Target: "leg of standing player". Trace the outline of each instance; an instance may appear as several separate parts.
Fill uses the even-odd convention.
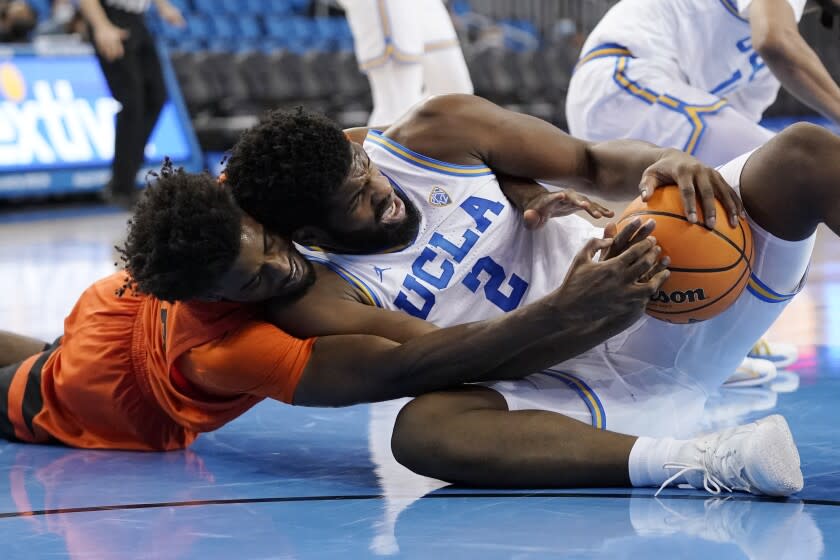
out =
[[[473,86],[463,54],[458,46],[430,51],[425,54],[423,60],[423,72],[427,95],[433,95],[449,93],[459,93],[470,94],[474,92]]]
[[[453,93],[472,94],[474,90],[467,65],[456,32],[449,14],[442,0],[424,0],[422,13],[424,30],[424,54],[422,62],[426,95]]]
[[[144,102],[142,120],[142,128],[138,134],[138,138],[142,135],[144,149],[157,123],[167,97],[166,88],[160,61],[154,40],[144,25],[142,30],[144,37],[143,43],[138,55],[143,72]],[[138,158],[134,163],[136,170],[140,169],[145,159],[145,154],[142,150],[137,152]]]
[[[626,57],[608,57],[587,62],[577,69],[571,81],[566,108],[571,134],[587,140],[598,141],[620,137],[637,139],[686,151],[710,166],[719,166],[746,152],[754,149],[768,141],[774,134],[736,110],[720,97],[698,89],[670,75],[677,71],[661,67],[660,63]]]
[[[394,122],[411,107],[422,100],[423,68],[420,63],[401,63],[394,60],[388,60],[384,64],[366,70],[371,89],[373,101],[373,110],[368,120],[368,126],[383,126]]]
[[[398,0],[341,0],[354,38],[354,49],[360,69],[367,74],[371,88],[373,100],[373,110],[368,122],[372,126],[389,125],[409,108],[422,99],[423,71],[421,61],[423,53],[423,30],[417,23],[420,19],[420,9],[415,2],[405,2]]]

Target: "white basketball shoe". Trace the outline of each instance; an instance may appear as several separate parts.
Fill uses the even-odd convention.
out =
[[[730,377],[724,382],[723,387],[750,387],[768,384],[778,376],[777,365],[770,361],[765,359],[747,357]]]
[[[777,496],[788,496],[802,489],[804,483],[800,465],[800,457],[787,423],[781,415],[771,415],[756,422],[719,431],[690,440],[680,452],[682,461],[665,464],[663,468],[678,470],[675,474],[663,483],[656,495],[672,482],[684,481],[696,489],[703,489],[716,495],[724,491],[739,491],[762,495]]]
[[[799,353],[796,346],[788,343],[771,342],[761,338],[753,347],[748,354],[748,358],[758,358],[767,360],[774,363],[778,369],[783,369],[794,363],[798,358]]]

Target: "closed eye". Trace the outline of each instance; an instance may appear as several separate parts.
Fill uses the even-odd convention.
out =
[[[351,199],[348,205],[347,210],[347,215],[351,214],[355,211],[359,204],[361,197],[363,189],[361,188],[356,191],[356,192]]]

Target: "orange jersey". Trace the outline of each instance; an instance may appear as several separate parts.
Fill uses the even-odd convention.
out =
[[[0,371],[0,412],[0,434],[27,442],[57,441],[74,447],[143,450],[169,450],[187,447],[199,433],[218,429],[268,396],[291,404],[295,389],[311,353],[314,339],[300,340],[259,319],[259,308],[231,303],[187,302],[171,304],[127,291],[121,298],[114,293],[127,279],[123,271],[100,280],[85,291],[65,321],[64,335],[58,343],[21,363],[4,379]]]

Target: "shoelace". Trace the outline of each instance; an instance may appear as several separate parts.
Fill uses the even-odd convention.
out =
[[[681,476],[691,471],[699,471],[703,472],[703,481],[704,489],[711,494],[718,495],[723,489],[731,493],[732,490],[715,477],[709,473],[708,469],[701,465],[694,465],[686,463],[668,463],[662,466],[665,470],[676,469],[680,469],[672,476],[665,480],[654,495],[656,497],[667,487],[673,482]]]
[[[733,488],[750,492],[751,488],[750,482],[742,477],[739,466],[741,460],[737,458],[738,454],[733,448],[728,449],[722,456],[715,457],[712,452],[713,446],[707,444],[701,455],[701,464],[674,462],[663,465],[663,469],[681,469],[666,480],[655,494],[656,497],[662,490],[679,477],[691,471],[699,471],[703,473],[703,488],[712,495],[719,495],[722,489],[733,493]],[[735,482],[731,488],[725,484],[717,477],[711,474],[712,468],[708,465],[714,465],[716,461],[718,463],[715,469],[725,477]]]

